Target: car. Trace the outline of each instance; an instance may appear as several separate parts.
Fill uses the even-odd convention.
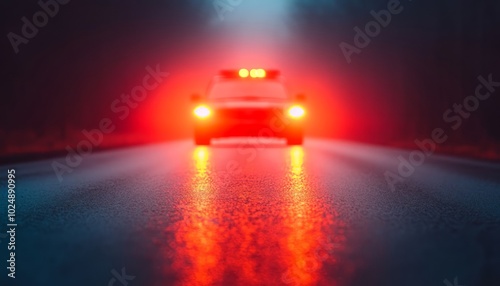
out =
[[[210,145],[212,139],[227,137],[268,137],[285,138],[288,145],[302,145],[304,135],[304,120],[306,113],[304,106],[305,97],[302,93],[292,98],[286,89],[284,79],[278,70],[268,70],[260,68],[250,69],[243,68],[238,70],[224,70],[214,77],[210,83],[205,96],[201,96],[197,94],[192,95],[192,100],[195,104],[193,112],[194,116],[194,140],[196,145]]]

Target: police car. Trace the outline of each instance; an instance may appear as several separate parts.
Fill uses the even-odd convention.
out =
[[[283,78],[278,70],[252,69],[242,69],[238,70],[222,70],[219,75],[214,77],[210,84],[205,96],[193,95],[192,100],[195,104],[194,110],[195,124],[194,140],[197,145],[209,145],[212,138],[233,137],[252,137],[267,138],[271,137],[284,138],[288,145],[301,145],[303,141],[303,133],[304,119],[306,112],[303,106],[305,98],[302,94],[291,98],[286,89]]]

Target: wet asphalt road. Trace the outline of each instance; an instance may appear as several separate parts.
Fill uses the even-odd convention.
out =
[[[241,147],[241,143],[227,142],[211,147],[195,147],[189,140],[96,153],[89,157],[60,183],[53,172],[50,160],[16,164],[17,186],[16,281],[6,278],[7,240],[0,236],[1,285],[70,285],[74,286],[109,285],[380,285],[500,285],[500,165],[433,155],[394,191],[390,190],[383,175],[386,170],[396,170],[398,154],[408,155],[405,151],[344,142],[308,139],[303,147],[288,147],[272,144],[257,147]],[[6,166],[1,167],[2,176],[1,229],[6,227]]]

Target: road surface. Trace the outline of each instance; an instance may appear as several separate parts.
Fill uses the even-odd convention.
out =
[[[257,148],[234,142],[220,142],[212,147],[196,147],[188,140],[102,152],[85,157],[81,165],[59,182],[48,160],[2,166],[2,228],[6,227],[6,167],[16,168],[17,180],[16,214],[18,224],[16,236],[16,280],[6,278],[7,239],[0,237],[2,275],[0,285],[69,285],[73,286],[110,285],[378,285],[500,285],[500,165],[433,154],[392,192],[383,176],[387,170],[397,171],[398,155],[409,155],[406,151],[338,141],[306,139],[304,147],[289,147],[268,143]]]

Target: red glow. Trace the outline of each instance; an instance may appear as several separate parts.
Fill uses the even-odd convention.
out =
[[[158,89],[153,90],[146,100],[137,108],[131,112],[131,117],[123,123],[134,124],[134,130],[140,130],[141,138],[154,138],[158,140],[191,138],[193,122],[192,112],[195,107],[189,99],[191,94],[197,93],[203,96],[212,77],[224,69],[233,69],[238,77],[238,69],[253,67],[266,67],[266,78],[274,78],[275,70],[279,69],[284,77],[291,96],[303,93],[307,98],[305,105],[307,120],[304,121],[306,136],[314,136],[334,138],[368,138],[387,137],[395,123],[388,121],[390,117],[384,102],[374,101],[375,96],[367,97],[385,83],[375,78],[371,79],[365,74],[355,74],[356,82],[343,65],[333,66],[328,62],[311,60],[309,51],[299,45],[297,49],[287,50],[287,46],[257,45],[232,46],[230,41],[217,41],[206,39],[206,48],[201,51],[195,48],[195,42],[185,48],[186,57],[162,63],[163,69],[172,73]],[[378,130],[376,134],[369,130]]]

